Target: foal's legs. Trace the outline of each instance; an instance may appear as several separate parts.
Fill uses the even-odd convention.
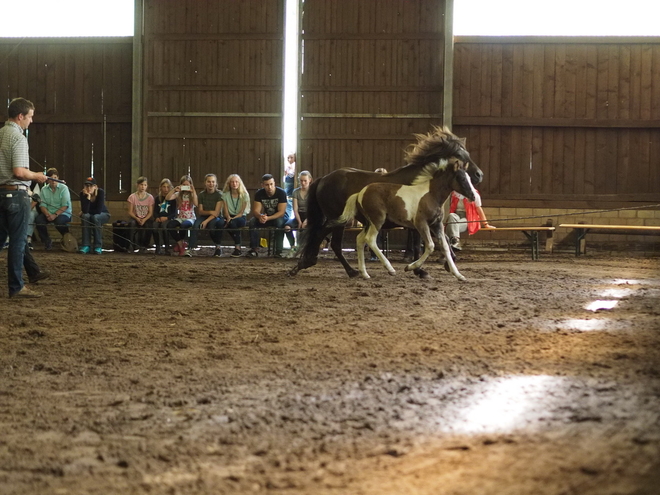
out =
[[[365,254],[364,252],[365,240],[367,228],[363,228],[363,230],[357,235],[356,240],[356,249],[358,261],[358,270],[364,279],[369,279],[370,277],[366,271]]]
[[[455,263],[447,240],[447,236],[444,233],[444,225],[441,231],[440,237],[443,247],[443,251],[445,256],[446,262],[449,266],[451,273],[458,279],[462,281],[466,281],[466,279],[458,270]]]
[[[395,270],[392,266],[388,259],[384,256],[377,244],[377,238],[380,227],[376,227],[372,222],[367,229],[363,229],[363,233],[366,230],[366,242],[385,267],[390,275],[395,275]],[[361,252],[363,259],[364,257],[364,250],[362,245],[358,254],[358,256]],[[366,274],[366,267],[364,272]]]
[[[420,268],[433,251],[435,246],[432,239],[428,223],[424,222],[419,222],[421,223],[415,225],[415,226],[420,234],[421,238],[424,243],[425,247],[424,251],[421,257],[412,263],[406,266],[405,271],[414,270]]]

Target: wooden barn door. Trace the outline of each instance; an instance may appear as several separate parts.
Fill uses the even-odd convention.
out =
[[[143,16],[142,111],[141,161],[138,173],[150,178],[152,191],[164,176],[176,181],[189,170],[198,188],[202,185],[204,175],[215,172],[221,185],[230,173],[239,173],[248,188],[255,188],[264,172],[277,174],[281,166],[282,105],[284,0],[167,0],[144,0]]]
[[[309,169],[315,177],[319,177],[335,169],[348,166],[370,170],[385,166],[389,171],[403,165],[403,149],[413,141],[412,133],[427,133],[433,125],[441,125],[443,120],[444,28],[445,1],[439,0],[390,0],[368,1],[344,0],[305,0],[302,9],[301,112],[298,169]]]

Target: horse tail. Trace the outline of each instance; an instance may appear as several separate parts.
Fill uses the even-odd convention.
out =
[[[354,193],[356,194],[351,195],[346,202],[343,212],[339,218],[332,222],[333,225],[341,225],[345,224],[355,218],[357,211],[357,202],[359,193]]]

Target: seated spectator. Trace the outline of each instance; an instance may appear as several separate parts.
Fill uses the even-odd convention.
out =
[[[253,218],[249,220],[250,236],[250,250],[246,255],[250,257],[257,257],[260,236],[259,229],[266,227],[273,227],[278,229],[274,234],[275,241],[274,252],[275,257],[282,257],[284,231],[282,230],[288,219],[286,212],[287,204],[287,199],[286,192],[281,188],[276,186],[274,178],[271,174],[267,174],[262,177],[262,188],[256,192],[252,207]]]
[[[207,174],[205,177],[205,189],[198,194],[198,202],[195,221],[190,236],[190,251],[197,247],[197,239],[199,230],[207,229],[211,238],[215,245],[213,257],[220,257],[222,253],[220,241],[222,234],[221,230],[225,224],[225,220],[222,215],[222,193],[217,186],[217,178],[215,174]]]
[[[285,227],[285,232],[289,235],[291,229],[298,229],[298,247],[303,241],[304,230],[307,225],[307,195],[309,190],[309,186],[313,181],[310,171],[301,171],[298,177],[300,187],[296,188],[292,193],[293,201],[293,217],[289,219]],[[289,241],[293,251],[295,253],[294,243],[289,237]]]
[[[159,194],[155,201],[153,224],[153,234],[156,247],[155,254],[161,254],[164,245],[164,253],[168,256],[170,253],[169,235],[167,229],[167,225],[169,221],[174,219],[177,214],[176,199],[169,200],[165,199],[173,187],[172,183],[167,177],[161,180],[159,188]]]
[[[128,197],[128,214],[131,219],[129,223],[130,229],[129,252],[134,252],[135,248],[139,249],[139,253],[145,253],[150,239],[153,226],[152,218],[155,201],[152,195],[147,192],[148,186],[148,179],[142,176],[137,179],[137,190]]]
[[[446,234],[449,238],[451,247],[459,252],[462,249],[460,245],[460,233],[467,230],[469,235],[476,233],[481,228],[494,228],[489,225],[482,207],[481,198],[478,192],[474,189],[475,199],[474,203],[453,190],[450,199],[449,214],[446,220]]]
[[[241,230],[231,230],[245,227],[247,220],[247,215],[250,210],[250,200],[249,195],[240,176],[236,174],[232,174],[227,179],[224,186],[222,195],[223,207],[223,215],[226,220],[226,228],[234,240],[235,248],[231,255],[233,257],[241,257]]]
[[[40,189],[38,184],[36,184],[34,189],[32,189],[28,192],[30,196],[30,205],[31,207],[29,217],[29,221],[27,229],[27,246],[28,250],[33,250],[32,239],[36,223],[36,219],[40,211],[40,195],[39,193]]]
[[[49,168],[46,173],[47,177],[54,179],[49,181],[41,190],[40,212],[35,221],[37,230],[46,250],[52,250],[52,241],[48,232],[47,224],[53,223],[60,234],[64,236],[69,233],[69,228],[67,224],[70,223],[72,214],[72,207],[69,189],[65,184],[54,181],[59,180],[59,174],[56,168]]]
[[[187,238],[189,229],[193,226],[195,219],[195,208],[198,204],[198,198],[193,184],[192,177],[185,175],[180,178],[180,184],[170,191],[166,197],[167,200],[175,199],[177,204],[177,216],[167,224],[168,231],[175,242],[174,251],[180,256],[186,256],[191,257],[192,253],[188,248]]]
[[[90,253],[92,247],[95,254],[102,254],[103,236],[102,226],[110,220],[110,214],[105,203],[105,195],[104,190],[98,187],[96,180],[92,177],[89,177],[85,180],[83,189],[80,194],[80,198],[81,210],[80,214],[82,225],[82,244],[79,251],[83,254]],[[93,237],[93,247],[91,243]]]

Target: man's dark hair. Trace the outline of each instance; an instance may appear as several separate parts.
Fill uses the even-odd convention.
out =
[[[266,174],[262,176],[262,182],[264,182],[274,178],[272,174]]]
[[[57,169],[55,168],[49,168],[46,173],[47,178],[48,177],[52,177],[53,175],[57,175],[59,178],[59,174]]]
[[[12,100],[9,105],[8,110],[8,116],[10,119],[14,119],[22,114],[27,115],[30,110],[34,110],[35,108],[34,104],[30,101],[24,98],[19,97]]]

